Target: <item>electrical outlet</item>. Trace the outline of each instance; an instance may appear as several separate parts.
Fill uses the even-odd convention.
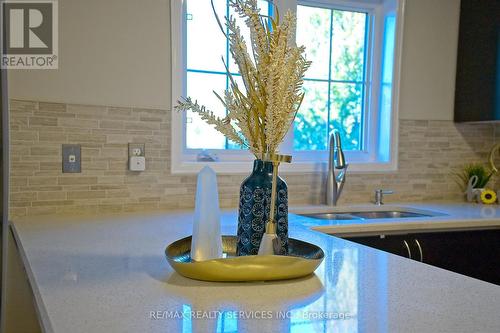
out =
[[[128,147],[129,151],[129,170],[138,172],[145,171],[146,169],[145,148],[145,144],[143,144],[129,143]]]
[[[81,173],[81,146],[76,144],[62,144],[62,173]]]
[[[132,157],[145,157],[145,144],[135,143],[129,143],[128,146],[128,151],[129,159]]]

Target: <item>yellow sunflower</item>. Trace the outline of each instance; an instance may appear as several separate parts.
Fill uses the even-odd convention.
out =
[[[482,191],[481,195],[481,199],[482,203],[487,204],[491,204],[495,203],[497,199],[497,195],[496,194],[493,190],[487,189],[486,189]]]

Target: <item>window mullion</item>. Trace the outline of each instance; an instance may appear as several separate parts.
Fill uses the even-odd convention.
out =
[[[365,29],[363,57],[363,76],[362,95],[361,108],[362,106],[360,124],[361,124],[360,128],[359,147],[360,150],[365,150],[366,141],[365,143],[366,136],[365,133],[366,127],[365,120],[366,118],[365,114],[368,110],[368,106],[366,102],[367,93],[366,88],[367,88],[366,81],[367,61],[368,61],[367,57],[368,39],[369,29],[370,19],[369,21],[370,16],[366,13],[365,22]]]
[[[329,54],[328,77],[328,84],[327,107],[327,123],[326,121],[327,126],[326,130],[327,142],[326,140],[328,146],[328,138],[330,131],[330,124],[331,102],[331,86],[332,74],[331,76],[332,70],[332,58],[333,36],[333,10],[330,10],[330,25],[329,48]]]

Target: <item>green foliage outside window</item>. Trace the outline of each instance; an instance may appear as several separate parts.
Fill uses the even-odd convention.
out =
[[[320,64],[318,68],[311,73],[306,73],[307,81],[304,86],[306,93],[306,98],[295,120],[294,137],[294,149],[299,150],[323,150],[327,149],[328,135],[334,129],[340,130],[345,150],[360,150],[362,146],[362,118],[364,99],[364,78],[365,56],[366,14],[364,13],[298,6],[298,40],[306,45],[308,56]],[[331,44],[327,54],[324,48],[325,43]],[[307,31],[307,37],[300,31]],[[322,76],[323,71],[328,77]]]

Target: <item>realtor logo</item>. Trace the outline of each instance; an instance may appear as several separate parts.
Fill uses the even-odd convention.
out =
[[[8,0],[2,2],[1,11],[2,19],[4,23],[2,26],[1,61],[1,68],[14,69],[57,69],[58,65],[58,31],[57,1],[53,0],[42,0],[22,1]]]

